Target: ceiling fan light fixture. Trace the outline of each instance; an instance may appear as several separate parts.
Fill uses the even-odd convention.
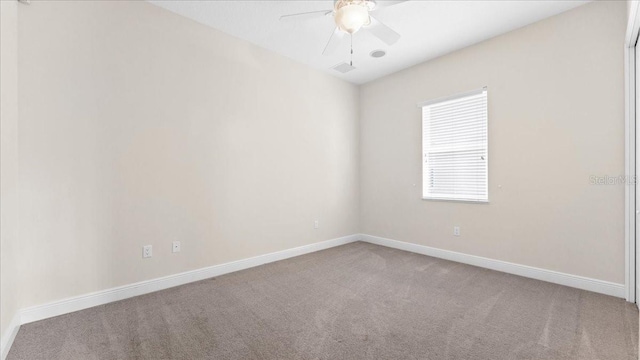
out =
[[[375,0],[366,0],[365,2],[367,7],[369,11],[372,11],[376,9],[377,4]]]
[[[336,3],[335,18],[336,25],[342,30],[348,33],[352,34],[358,31],[363,26],[370,24],[369,9],[367,5],[368,1],[356,1],[342,0]]]

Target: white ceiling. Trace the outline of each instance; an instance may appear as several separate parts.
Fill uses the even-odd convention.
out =
[[[562,1],[543,0],[539,1],[506,0],[490,1],[440,1],[412,0],[389,6],[392,2],[378,1],[379,8],[372,13],[381,21],[403,36],[395,45],[388,46],[367,32],[362,30],[353,36],[354,55],[353,62],[356,69],[344,75],[330,68],[349,59],[349,38],[345,36],[339,48],[331,56],[323,56],[322,52],[335,26],[332,16],[327,16],[304,20],[280,21],[279,16],[288,14],[332,9],[333,0],[307,1],[212,1],[148,0],[154,4],[302,63],[353,83],[362,84],[419,63],[485,40],[571,9],[588,2],[576,0]],[[383,48],[388,53],[385,57],[376,59],[369,56],[370,51]]]

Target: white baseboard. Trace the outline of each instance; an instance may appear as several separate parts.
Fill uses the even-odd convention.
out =
[[[294,248],[218,265],[145,281],[57,301],[20,310],[20,323],[24,324],[105,304],[181,285],[218,276],[229,273],[261,265],[350,243],[360,239],[360,234],[343,237]]]
[[[7,333],[0,340],[0,359],[4,360],[7,356],[10,348],[19,330],[21,324],[20,321],[20,315],[18,312],[13,318],[10,324],[9,324]]]
[[[361,240],[375,244],[467,264],[540,280],[623,298],[625,290],[624,285],[517,264],[409,243],[363,234],[356,234],[343,237],[294,248],[241,260],[145,281],[61,300],[20,310],[11,322],[8,333],[0,340],[0,360],[5,359],[21,325],[109,303],[225,274],[338,246]]]
[[[471,255],[419,245],[370,235],[362,234],[361,240],[374,244],[444,259],[480,267],[512,274],[581,289],[604,294],[621,298],[625,298],[625,285],[589,278],[543,269]]]

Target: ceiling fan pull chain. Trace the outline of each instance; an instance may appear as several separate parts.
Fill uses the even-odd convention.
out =
[[[350,61],[350,65],[353,66],[353,33],[351,33],[350,36],[351,45],[350,56],[351,54]]]

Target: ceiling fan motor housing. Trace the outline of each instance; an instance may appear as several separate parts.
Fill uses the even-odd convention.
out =
[[[369,25],[371,22],[369,11],[375,7],[375,2],[368,0],[336,0],[334,8],[335,14],[335,22],[339,29],[348,33],[352,34],[358,31],[363,26]]]

